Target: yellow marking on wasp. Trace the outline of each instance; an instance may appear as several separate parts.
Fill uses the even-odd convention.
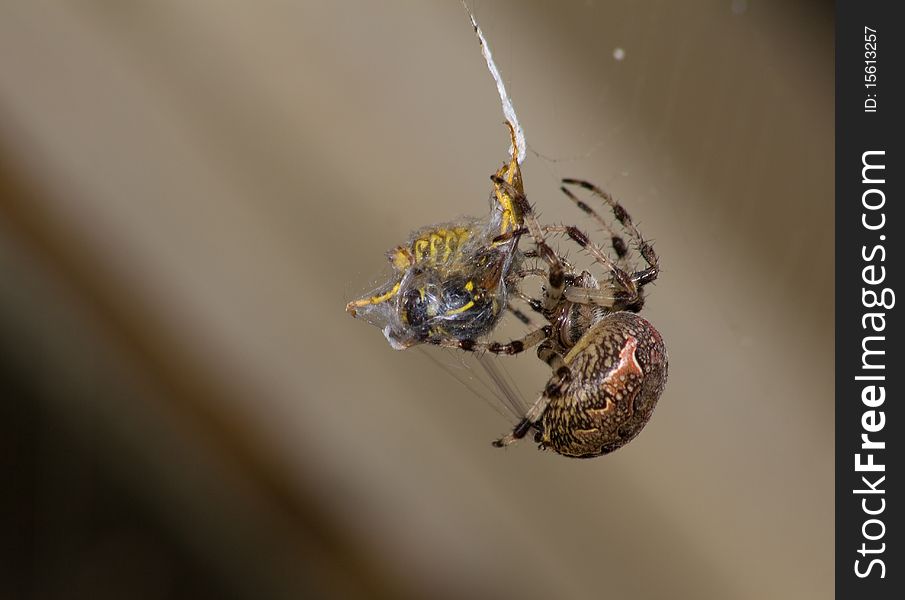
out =
[[[461,250],[466,243],[470,238],[472,234],[470,229],[462,227],[454,229],[455,241],[451,250],[456,253]]]
[[[399,270],[403,271],[414,264],[423,261],[433,264],[448,263],[451,257],[459,251],[472,234],[471,230],[466,227],[457,227],[453,228],[440,228],[425,234],[411,242],[411,251],[399,247],[391,255],[391,261]]]
[[[356,311],[355,309],[370,305],[380,304],[395,296],[400,287],[400,283],[398,281],[389,291],[384,294],[361,299],[351,302],[347,304],[346,311],[349,312],[354,316]]]
[[[428,254],[429,248],[429,241],[424,238],[418,238],[413,244],[413,249],[415,257],[416,262],[420,262],[426,258]]]
[[[474,287],[474,282],[470,280],[464,285],[464,289],[469,292],[473,291]]]
[[[398,271],[403,272],[414,263],[414,258],[411,253],[407,248],[400,246],[391,251],[389,257],[394,268]]]
[[[448,315],[446,316],[459,314],[463,313],[473,307],[475,303],[472,299],[467,303],[459,308],[448,311],[444,314]]]
[[[432,260],[436,261],[439,250],[438,246],[445,243],[446,237],[445,238],[446,230],[439,230],[439,231],[430,235],[430,256]]]

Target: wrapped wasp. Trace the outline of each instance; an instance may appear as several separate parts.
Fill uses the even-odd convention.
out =
[[[471,218],[452,223],[429,226],[415,232],[407,243],[390,250],[387,256],[394,269],[392,280],[365,297],[347,304],[346,311],[381,328],[392,347],[402,349],[424,343],[471,350],[485,350],[496,353],[513,353],[540,342],[542,331],[506,344],[480,342],[479,338],[493,331],[509,304],[510,289],[520,277],[516,271],[523,258],[518,248],[519,236],[530,208],[523,200],[524,192],[520,165],[526,154],[525,138],[486,41],[475,20],[470,17],[489,69],[497,84],[511,141],[509,161],[493,174],[489,216],[483,219]]]
[[[523,197],[523,186],[516,151],[511,160],[494,174],[490,216],[484,219],[468,219],[446,224],[428,226],[414,233],[408,242],[389,251],[388,258],[394,269],[393,280],[365,297],[347,304],[347,311],[381,328],[392,347],[400,349],[423,343],[474,350],[483,349],[499,353],[510,353],[519,347],[519,342],[508,345],[479,342],[479,338],[493,330],[508,306],[509,287],[515,284],[518,277],[516,270],[523,258],[518,249],[518,241],[524,217],[522,209],[512,198],[513,192]],[[508,122],[514,148],[516,146],[516,128]]]

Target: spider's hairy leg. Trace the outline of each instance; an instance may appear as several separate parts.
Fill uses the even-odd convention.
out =
[[[547,278],[547,272],[542,269],[536,268],[526,268],[518,270],[514,274],[514,280],[517,281],[526,278],[530,277],[534,277]],[[527,232],[527,230],[517,230],[522,231]]]
[[[532,237],[540,257],[547,262],[548,268],[547,285],[544,291],[544,307],[545,311],[551,311],[559,304],[565,284],[565,270],[559,257],[546,241],[542,228],[538,223],[529,202],[523,192],[517,189],[504,180],[494,174],[490,179],[505,190],[512,199],[520,212],[525,228]],[[504,238],[505,234],[497,237],[497,239]],[[518,235],[515,231],[509,235]]]
[[[567,273],[571,273],[575,272],[575,267],[563,256],[558,256],[559,260]],[[541,257],[536,250],[526,250],[523,254],[523,258],[528,258],[537,259]],[[500,236],[495,240],[506,239],[507,236]],[[519,233],[527,233],[527,229],[519,230]]]
[[[472,352],[489,352],[495,354],[518,354],[541,343],[552,335],[552,327],[548,325],[528,333],[521,338],[513,340],[507,343],[477,341],[470,339],[451,339],[435,338],[427,341],[431,344],[447,348],[454,348]]]
[[[637,298],[631,299],[623,294],[618,296],[611,290],[582,287],[570,287],[565,290],[564,295],[565,299],[574,304],[597,306],[605,308],[623,310],[628,306],[632,306],[640,300]]]
[[[532,422],[527,416],[521,419],[511,432],[500,438],[492,442],[493,446],[499,448],[508,446],[523,438],[531,429],[537,421]],[[540,415],[545,409],[550,400],[546,400],[542,408],[538,409]],[[530,408],[534,409],[544,398],[543,396]]]
[[[525,325],[532,326],[533,324],[531,318],[522,311],[514,306],[511,302],[507,306],[507,308],[519,321]]]
[[[520,299],[528,305],[534,312],[543,313],[543,307],[542,302],[530,296],[519,289],[518,285],[521,281],[530,277],[535,277],[543,279],[547,279],[547,271],[539,268],[524,268],[512,273],[506,282],[509,287],[509,292],[510,296]],[[511,302],[507,308],[521,321],[527,325],[531,325],[531,319],[520,310],[515,308]]]
[[[588,239],[587,235],[573,226],[546,226],[545,231],[566,235],[585,250],[597,262],[607,267],[611,274],[611,280],[614,285],[611,289],[600,289],[577,286],[569,286],[564,291],[565,298],[570,302],[633,312],[639,312],[644,304],[643,286],[655,279],[656,273],[652,279],[646,279],[644,275],[657,268],[651,267],[642,271],[630,274],[612,262],[600,248]]]
[[[510,433],[491,443],[495,447],[504,447],[512,444],[525,436],[531,429],[539,423],[551,400],[561,396],[564,388],[571,380],[571,371],[559,354],[554,351],[549,343],[544,343],[538,349],[538,357],[549,365],[554,372],[537,401],[529,408],[525,415],[516,425]]]
[[[544,232],[565,235],[587,252],[594,261],[602,265],[612,273],[614,281],[619,284],[630,297],[637,296],[638,290],[632,276],[614,263],[599,246],[592,242],[586,234],[574,226],[543,226]]]
[[[615,232],[607,221],[589,205],[582,201],[567,188],[561,185],[560,189],[578,208],[594,219],[597,223],[603,227],[610,237],[611,244],[617,257],[617,262],[623,263],[627,257],[629,248],[622,237]]]
[[[574,242],[596,262],[608,269],[612,276],[612,280],[618,287],[618,291],[608,291],[586,288],[575,285],[575,276],[571,269],[565,275],[565,286],[562,294],[568,301],[583,304],[622,309],[637,309],[643,301],[641,287],[645,282],[639,283],[635,278],[613,262],[599,246],[590,241],[587,235],[576,227],[555,225],[540,227],[545,234],[565,235]],[[499,235],[497,239],[527,233],[527,229],[522,228],[504,236]],[[539,311],[537,301],[529,298],[522,298],[534,309]],[[527,276],[539,274],[536,269],[523,271]]]
[[[639,252],[649,267],[632,274],[632,279],[639,285],[645,285],[655,280],[659,273],[659,260],[651,244],[645,240],[638,229],[634,224],[629,214],[620,203],[615,200],[612,195],[593,184],[584,180],[566,178],[561,181],[565,185],[577,185],[589,191],[610,206],[615,217],[636,244]]]
[[[531,309],[533,311],[540,314],[544,314],[543,302],[532,297],[520,290],[511,290],[511,294],[526,303]]]

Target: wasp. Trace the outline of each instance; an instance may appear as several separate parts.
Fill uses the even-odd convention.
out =
[[[491,214],[483,219],[464,219],[456,222],[425,227],[415,232],[408,242],[390,250],[386,255],[393,268],[393,276],[390,281],[365,297],[348,303],[346,309],[351,315],[364,319],[382,329],[392,347],[402,349],[424,343],[467,350],[483,350],[503,354],[514,353],[539,342],[541,333],[537,332],[523,340],[514,340],[508,343],[484,342],[479,339],[493,330],[509,305],[510,288],[516,287],[520,275],[517,270],[524,258],[518,247],[524,220],[532,208],[523,202],[516,202],[513,196],[524,198],[523,182],[516,152],[512,153],[511,160],[495,172],[490,196]],[[516,128],[506,121],[514,148],[516,143]]]

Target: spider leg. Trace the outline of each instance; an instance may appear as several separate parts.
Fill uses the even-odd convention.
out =
[[[575,270],[574,266],[563,256],[559,256],[559,261],[563,266],[567,273],[574,272]],[[528,250],[523,253],[524,258],[540,258],[540,256],[536,250]],[[521,232],[523,233],[527,233],[527,229],[522,229]]]
[[[533,331],[518,339],[513,340],[507,343],[477,341],[470,339],[453,339],[435,338],[427,341],[431,344],[447,348],[455,348],[472,352],[480,352],[484,351],[496,354],[517,354],[539,344],[550,337],[552,333],[552,327],[548,325]]]
[[[575,284],[575,277],[573,273],[565,273],[565,284],[562,294],[571,302],[621,309],[638,310],[643,302],[641,286],[648,281],[643,280],[639,283],[634,274],[629,274],[610,259],[601,247],[592,242],[584,232],[573,226],[541,226],[543,233],[565,235],[574,242],[596,262],[604,266],[611,274],[611,279],[618,287],[616,293],[594,288],[586,288]],[[508,234],[513,236],[526,233],[523,227]],[[534,308],[531,299],[525,300]]]
[[[530,307],[532,311],[543,314],[543,303],[520,290],[518,284],[521,280],[531,277],[536,277],[547,280],[548,275],[547,271],[539,268],[525,268],[512,273],[507,282],[509,286],[509,294],[523,301]],[[510,304],[509,308],[520,320],[526,324],[530,324],[530,318]]]
[[[523,192],[496,175],[492,175],[491,180],[501,188],[512,200],[522,218],[525,227],[533,239],[539,255],[548,265],[547,285],[544,290],[544,311],[551,311],[559,304],[565,284],[565,270],[559,257],[547,243],[542,229],[534,216],[533,211]],[[520,227],[512,231],[499,235],[494,242],[523,233]]]
[[[516,297],[523,301],[535,312],[542,314],[544,313],[543,305],[542,301],[536,299],[531,297],[523,292],[519,290],[512,290],[510,293]]]
[[[615,281],[627,292],[631,295],[637,294],[637,287],[629,274],[613,262],[600,247],[590,240],[587,235],[576,227],[572,226],[544,226],[545,233],[553,233],[567,236],[585,251],[597,262],[609,270],[612,274]]]
[[[514,273],[514,280],[520,280],[531,276],[545,278],[548,276],[547,272],[542,269],[538,268],[527,268],[519,270]]]
[[[629,249],[623,238],[614,231],[607,220],[606,220],[590,206],[581,200],[576,196],[565,186],[561,186],[560,189],[577,207],[595,220],[608,233],[613,250],[617,258],[617,264],[624,269],[627,262]]]
[[[568,287],[564,293],[564,297],[570,302],[577,304],[597,306],[617,310],[621,310],[628,305],[632,305],[627,295],[615,293],[609,290],[584,287]],[[637,303],[638,297],[633,300]]]
[[[547,226],[548,231],[566,235],[584,249],[598,262],[605,265],[610,271],[612,276],[613,289],[603,289],[580,286],[569,286],[564,291],[564,296],[568,301],[578,304],[599,306],[616,310],[640,311],[644,303],[643,286],[656,278],[657,267],[653,267],[630,274],[612,262],[601,249],[588,239],[586,234],[571,226]],[[652,278],[647,278],[648,274],[653,274]]]
[[[516,271],[507,280],[507,284],[514,285],[523,279],[530,277],[537,277],[546,279],[548,275],[547,271],[539,268],[530,268]],[[570,265],[560,256],[560,260],[566,268],[565,279],[566,277],[566,286],[575,285],[575,280],[579,277],[574,272],[574,268]],[[524,294],[518,294],[518,289],[512,289],[514,293],[523,299],[530,298]]]
[[[524,324],[529,326],[533,326],[533,323],[530,317],[523,312],[517,308],[511,303],[507,304],[507,308],[518,320]]]
[[[659,260],[651,244],[645,240],[633,222],[627,211],[608,193],[591,183],[583,180],[565,178],[561,182],[566,185],[577,185],[589,191],[610,206],[613,211],[615,217],[636,244],[639,252],[649,267],[631,274],[632,278],[638,285],[642,286],[655,280],[659,273]]]
[[[549,365],[554,372],[541,395],[528,410],[525,415],[515,426],[511,432],[492,443],[493,447],[504,447],[512,444],[522,438],[534,427],[539,423],[551,400],[561,396],[565,387],[571,380],[571,371],[564,361],[561,355],[554,351],[551,344],[545,343],[538,348],[538,357]]]

